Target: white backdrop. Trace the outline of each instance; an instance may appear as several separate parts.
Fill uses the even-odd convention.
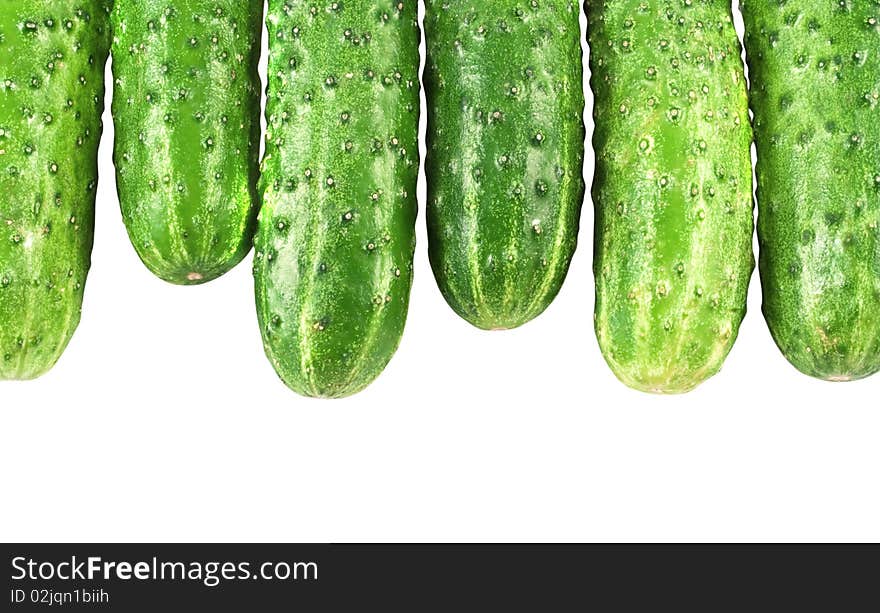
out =
[[[81,326],[55,371],[35,382],[0,384],[0,541],[445,541],[880,540],[880,378],[844,385],[809,380],[791,368],[774,346],[760,312],[760,287],[756,274],[741,337],[721,374],[687,397],[652,397],[625,389],[605,366],[593,333],[592,205],[585,203],[580,247],[563,293],[543,317],[518,331],[481,333],[456,317],[439,296],[427,260],[423,209],[420,213],[416,279],[408,328],[400,351],[378,382],[356,398],[336,402],[303,400],[278,381],[262,350],[253,301],[250,259],[226,277],[200,288],[176,288],[151,277],[129,246],[116,199],[111,158],[112,126],[108,112],[102,149],[97,236]],[[593,160],[588,159],[585,177],[592,182]],[[587,90],[588,133],[593,100]]]

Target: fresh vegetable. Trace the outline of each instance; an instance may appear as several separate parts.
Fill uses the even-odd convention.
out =
[[[48,371],[61,356],[80,320],[83,295],[93,243],[98,147],[102,129],[104,68],[109,50],[109,0],[0,0],[0,379],[32,379]]]
[[[300,394],[321,397],[346,397],[364,388],[382,372],[399,345],[406,318],[412,278],[417,204],[419,89],[419,32],[416,0],[357,0],[319,5],[281,0],[270,0],[268,19],[270,46],[266,149],[262,180],[263,203],[256,240],[255,270],[257,309],[267,355],[283,381]]]
[[[789,0],[785,2],[743,1],[758,156],[759,233],[765,316],[776,342],[791,363],[808,375],[837,382],[862,378],[880,371],[880,1]]]
[[[425,77],[429,116],[427,167],[429,250],[434,273],[444,296],[456,313],[483,330],[516,328],[541,314],[559,293],[576,247],[580,213],[584,195],[583,164],[585,138],[582,55],[579,5],[571,0],[511,1],[427,0],[425,25],[428,56]]]
[[[234,267],[250,250],[256,215],[260,127],[260,81],[257,72],[261,40],[263,5],[262,0],[116,0],[113,12],[114,117],[116,137],[114,158],[123,217],[132,242],[146,266],[164,280],[178,284],[200,284],[216,278]]]
[[[601,348],[614,373],[626,384],[642,391],[679,394],[691,390],[720,369],[735,340],[746,309],[747,290],[754,263],[752,248],[753,220],[752,177],[750,150],[752,139],[741,50],[733,24],[730,3],[719,0],[696,0],[685,2],[645,2],[641,0],[588,1],[589,37],[595,109],[596,174],[593,192],[596,209],[595,273],[597,282],[596,329]]]

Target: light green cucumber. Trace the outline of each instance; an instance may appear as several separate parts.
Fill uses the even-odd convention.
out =
[[[639,390],[657,393],[689,392],[720,369],[735,340],[746,309],[747,290],[754,266],[752,174],[750,148],[752,140],[741,48],[733,24],[730,2],[720,0],[666,1],[596,0],[587,3],[595,122],[596,171],[593,192],[596,211],[595,273],[597,286],[595,325],[601,348],[611,368],[624,383]]]
[[[260,133],[260,81],[257,73],[262,27],[263,1],[257,0],[116,0],[113,12],[113,62],[114,86],[113,115],[116,136],[114,158],[123,218],[136,251],[147,267],[162,279],[177,284],[201,284],[216,278],[237,265],[250,250],[256,215]]]
[[[847,381],[866,377],[880,371],[880,3],[876,0],[790,0],[786,2],[743,0],[758,157],[758,189],[760,257],[765,317],[778,346],[793,365],[810,376],[835,381]]]
[[[427,0],[425,23],[428,58],[424,75],[429,115],[427,164],[429,252],[434,273],[444,298],[459,315],[481,329],[507,329],[521,326],[541,314],[558,295],[576,247],[580,213],[584,196],[583,163],[585,139],[582,54],[579,4],[571,0],[520,1]]]
[[[108,0],[0,0],[0,379],[32,379],[48,371],[61,356],[80,320],[84,288],[90,264],[94,227],[98,148],[102,130],[101,116],[104,106],[104,69],[110,45]]]
[[[405,324],[412,280],[417,206],[419,87],[419,35],[416,0],[356,0],[317,4],[279,0],[270,0],[268,16],[270,43],[266,152],[262,168],[262,207],[255,244],[255,281],[257,309],[266,352],[278,374],[288,386],[303,395],[334,398],[351,395],[363,389],[381,373],[398,347]]]

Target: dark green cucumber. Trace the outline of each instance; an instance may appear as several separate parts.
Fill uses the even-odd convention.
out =
[[[754,266],[752,174],[750,150],[752,140],[741,48],[733,24],[729,0],[647,1],[639,0],[596,0],[588,3],[589,37],[595,109],[596,174],[593,192],[596,209],[595,275],[597,283],[596,330],[603,353],[614,372],[628,386],[654,393],[684,393],[719,371],[736,338],[746,310],[747,289]]]
[[[104,68],[110,47],[109,0],[0,0],[0,379],[32,379],[46,372],[56,363],[78,325],[93,243],[98,149],[102,129],[101,116],[104,105]]]
[[[255,274],[257,309],[266,352],[281,379],[299,394],[320,397],[343,397],[362,390],[382,372],[399,345],[407,314],[412,279],[417,207],[419,88],[419,34],[416,0],[355,0],[317,4],[284,0],[270,0],[268,18],[270,47],[266,150],[262,179],[263,198],[256,241]]]
[[[758,154],[758,188],[760,260],[765,316],[776,342],[790,362],[807,375],[841,382],[865,377],[880,371],[880,3],[876,0],[758,0],[742,0]]]
[[[260,106],[260,81],[257,73],[262,27],[263,1],[255,0],[116,0],[113,12],[113,59],[114,87],[113,112],[116,136],[114,158],[123,217],[135,250],[149,269],[164,280],[179,284],[199,284],[215,279],[237,265],[250,249],[255,224],[259,170]]]
[[[541,314],[559,293],[576,247],[580,213],[584,197],[583,162],[585,141],[582,54],[578,3],[571,0],[520,1],[427,0],[425,25],[428,56],[425,77],[429,116],[427,169],[429,249],[433,271],[443,295],[455,311],[472,324],[483,329],[506,329],[520,326]]]

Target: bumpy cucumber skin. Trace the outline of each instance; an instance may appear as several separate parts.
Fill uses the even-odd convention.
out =
[[[585,189],[583,170],[585,136],[582,55],[578,3],[568,0],[544,0],[534,3],[517,0],[427,0],[425,24],[428,55],[425,78],[429,115],[427,170],[429,251],[434,273],[444,298],[459,315],[481,329],[507,329],[521,326],[541,314],[556,297],[565,279],[575,250]]]
[[[758,156],[758,188],[760,260],[765,316],[778,346],[793,365],[806,374],[826,380],[843,381],[863,378],[880,371],[880,1],[792,0],[743,1]]]
[[[587,4],[596,126],[594,141],[597,158],[593,193],[596,208],[595,271],[597,286],[595,327],[604,356],[618,378],[637,390],[656,393],[685,393],[719,371],[736,338],[746,310],[747,289],[754,267],[752,173],[750,151],[752,139],[743,64],[729,2],[710,0],[647,2],[640,0],[596,0]]]
[[[356,0],[318,5],[288,0],[270,0],[268,18],[270,47],[266,150],[261,181],[263,200],[255,246],[255,280],[257,307],[266,353],[282,380],[295,391],[306,396],[333,398],[349,396],[367,387],[384,369],[400,343],[406,319],[412,279],[417,207],[419,88],[419,31],[416,0]]]
[[[0,0],[0,380],[23,380],[36,378],[51,369],[64,351],[80,320],[84,288],[89,268],[93,241],[98,149],[102,128],[101,117],[104,104],[104,68],[109,51],[109,0]]]
[[[189,285],[209,282],[236,266],[251,249],[258,199],[260,123],[260,81],[257,73],[262,29],[263,2],[259,0],[116,0],[113,12],[113,48],[114,95],[112,108],[116,137],[114,155],[122,214],[132,242],[143,263],[158,277],[175,284]]]

